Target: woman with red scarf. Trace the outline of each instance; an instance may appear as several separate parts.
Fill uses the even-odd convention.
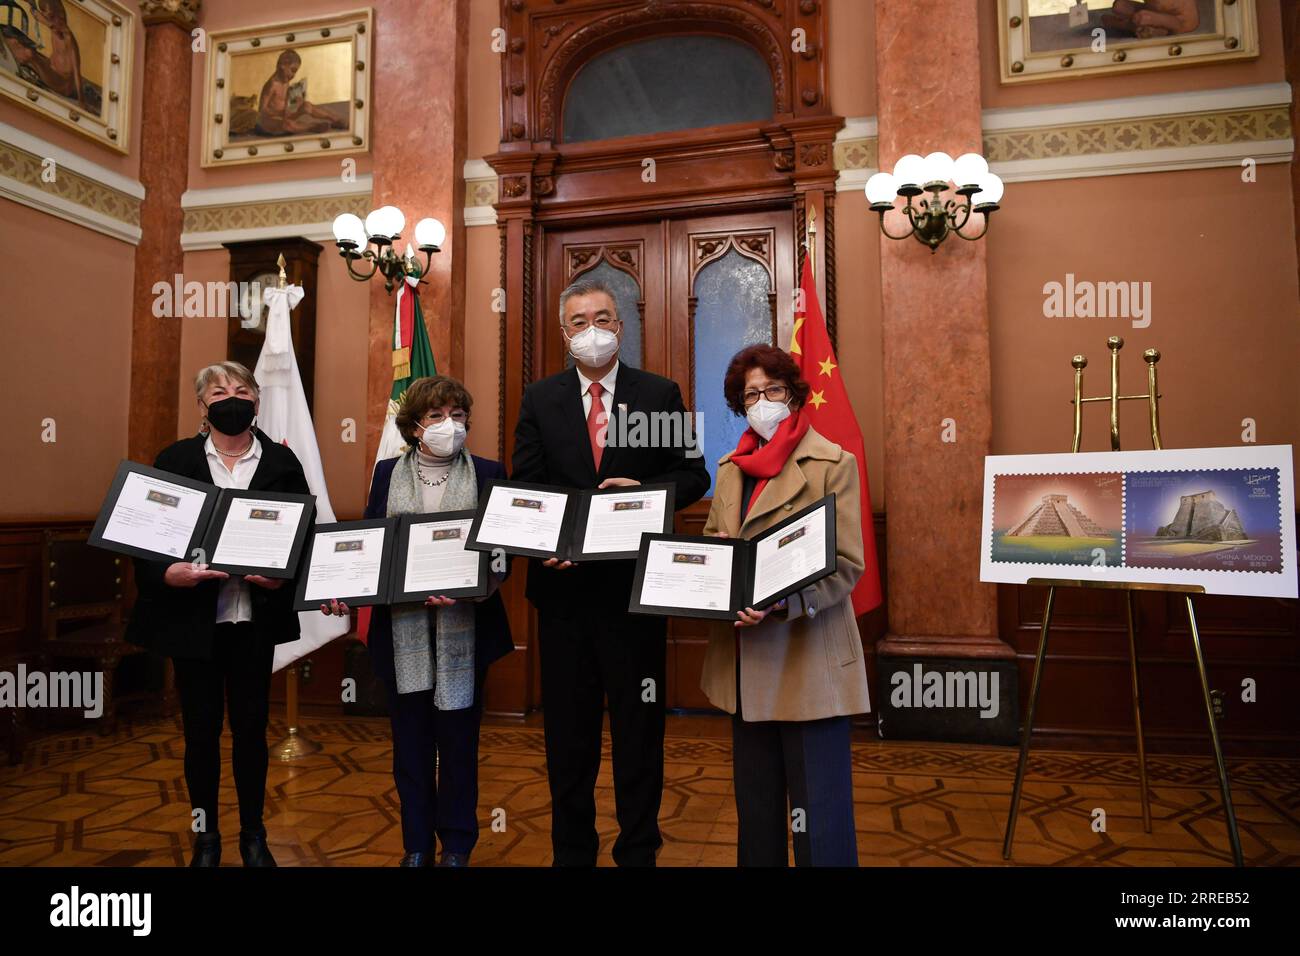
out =
[[[857,462],[853,455],[815,431],[801,412],[810,390],[790,354],[766,344],[744,348],[731,360],[723,385],[728,406],[750,423],[733,452],[721,459],[705,534],[749,539],[830,493],[836,494],[836,571],[761,612],[747,607],[734,623],[718,622],[711,631],[700,686],[713,704],[733,715],[733,770],[738,818],[738,864],[742,866],[785,866],[789,860],[787,834],[793,832],[795,865],[857,866],[850,753],[850,716],[869,711],[868,681],[850,593],[864,569]]]

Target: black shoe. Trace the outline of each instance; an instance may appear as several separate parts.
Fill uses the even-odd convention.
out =
[[[456,853],[445,850],[441,851],[441,856],[437,866],[442,867],[468,867],[469,863],[469,853]]]
[[[399,863],[399,867],[423,867],[427,866],[427,854],[423,852],[407,852]]]
[[[190,864],[191,867],[219,867],[221,857],[221,838],[219,833],[200,834],[196,839],[193,846],[193,852]]]
[[[278,866],[267,845],[265,831],[259,832],[241,831],[240,838],[240,853],[245,867],[273,867]]]

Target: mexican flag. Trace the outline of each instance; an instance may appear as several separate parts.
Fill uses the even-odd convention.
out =
[[[327,491],[318,444],[292,344],[290,311],[303,299],[304,291],[300,285],[283,288],[266,288],[262,296],[267,310],[265,341],[254,372],[260,391],[258,426],[268,437],[289,447],[300,462],[312,494],[316,496],[316,520],[318,524],[334,523],[335,517]],[[272,671],[278,671],[327,643],[347,633],[349,624],[346,619],[327,617],[317,612],[300,612],[301,637],[292,642],[276,646]]]
[[[419,275],[406,277],[397,287],[394,319],[392,363],[393,369],[393,383],[375,462],[401,455],[408,447],[395,426],[395,417],[402,397],[409,384],[416,379],[437,374],[434,360],[418,296]]]
[[[818,299],[810,262],[806,256],[800,283],[804,308],[795,314],[795,322],[789,351],[799,364],[804,380],[811,386],[811,393],[802,410],[819,433],[853,454],[857,460],[860,483],[860,501],[865,569],[852,594],[855,615],[864,614],[883,603],[863,440],[832,346]]]
[[[408,276],[397,286],[394,319],[392,361],[393,371],[393,382],[375,462],[399,456],[406,451],[408,446],[396,427],[395,417],[405,391],[412,381],[424,377],[436,375],[436,367],[423,317],[418,295],[419,275]],[[370,607],[358,608],[358,639],[366,642],[370,617]]]

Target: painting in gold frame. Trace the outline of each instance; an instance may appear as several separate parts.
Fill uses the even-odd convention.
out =
[[[1260,55],[1255,0],[1024,0],[999,0],[999,50],[1002,83],[1013,83],[1237,60]]]
[[[368,151],[371,11],[367,9],[317,18],[210,34],[205,91],[205,126],[202,165],[208,167],[286,160],[325,154],[340,155]]]
[[[129,152],[132,55],[136,20],[131,12],[111,0],[0,0],[0,94],[52,119],[120,153]]]

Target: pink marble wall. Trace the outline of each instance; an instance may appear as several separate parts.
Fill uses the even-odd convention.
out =
[[[154,284],[183,270],[180,240],[183,216],[180,199],[187,185],[188,122],[192,95],[189,82],[192,60],[190,32],[166,21],[147,27],[143,55],[150,76],[170,78],[170,82],[150,82],[144,91],[141,115],[141,136],[147,155],[139,174],[147,193],[141,208],[142,239],[135,252],[131,350],[132,394],[127,453],[132,460],[152,462],[158,451],[176,438],[176,409],[174,402],[179,375],[180,325],[176,318],[153,316]]]
[[[950,238],[935,255],[916,241],[880,241],[881,316],[884,366],[885,508],[888,524],[888,610],[891,633],[882,652],[1009,656],[1010,650],[995,639],[995,589],[977,581],[983,458],[989,450],[991,419],[986,244]],[[906,0],[880,0],[875,4],[877,100],[881,167],[889,169],[902,154],[943,150],[953,155],[981,149],[978,24],[975,0],[938,0],[920,5]],[[958,441],[942,441],[943,420],[955,420]]]
[[[422,307],[439,372],[463,375],[465,290],[465,233],[463,219],[463,168],[466,151],[466,73],[469,14],[468,0],[388,0],[375,17],[373,101],[374,206],[391,204],[402,210],[408,223],[403,243],[412,238],[415,223],[423,217],[437,217],[447,228],[447,239],[420,289]],[[371,293],[366,447],[373,457],[383,419],[379,417],[392,387],[391,345],[394,304],[380,281],[374,280]]]

